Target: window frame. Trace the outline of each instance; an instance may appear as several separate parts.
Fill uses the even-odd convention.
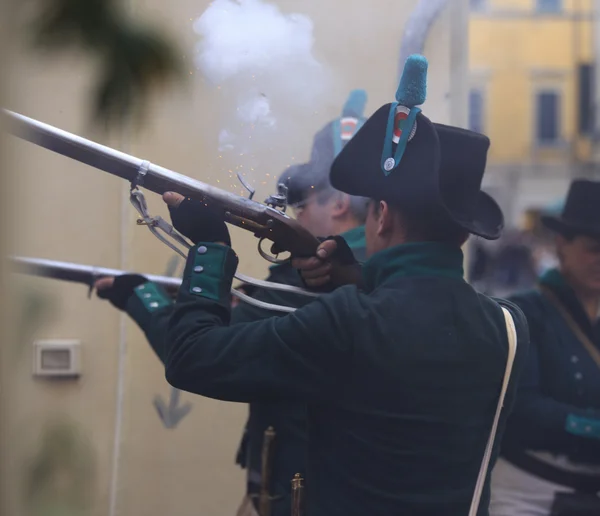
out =
[[[563,89],[554,85],[540,84],[534,88],[533,97],[534,105],[533,134],[533,143],[536,148],[556,148],[564,145],[563,120],[562,112],[564,99]],[[557,97],[556,116],[556,138],[553,140],[542,140],[538,132],[540,113],[540,109],[539,100],[541,95],[549,93],[553,94]]]
[[[482,134],[485,134],[487,126],[487,106],[486,104],[487,94],[485,86],[478,84],[472,84],[469,89],[468,98],[468,130]],[[479,119],[480,131],[474,129],[471,123],[472,111],[472,102],[471,104],[472,94],[477,92],[480,96],[480,115]]]
[[[489,6],[488,5],[488,0],[469,0],[469,11],[474,12],[482,12],[487,10]],[[477,2],[477,4],[473,5],[474,2]]]
[[[550,6],[546,6],[543,4],[549,0],[536,0],[535,5],[535,12],[542,14],[559,14],[563,12],[564,8],[564,4],[563,0],[551,0],[557,4],[551,7]]]

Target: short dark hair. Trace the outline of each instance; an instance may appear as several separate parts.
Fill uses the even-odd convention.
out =
[[[328,186],[316,191],[316,199],[319,204],[323,204],[329,201],[334,195],[341,196],[348,195],[350,202],[350,212],[360,225],[364,225],[365,224],[368,212],[368,207],[369,199],[367,198],[355,196],[350,196],[350,195],[335,189],[330,186]]]
[[[468,240],[470,233],[466,230],[448,218],[444,217],[436,217],[429,211],[403,207],[385,201],[393,212],[397,214],[401,219],[406,233],[406,242],[435,242],[460,247]],[[379,213],[381,200],[373,199],[375,214]]]

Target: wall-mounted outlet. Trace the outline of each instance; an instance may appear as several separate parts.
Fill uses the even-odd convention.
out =
[[[34,342],[34,363],[33,372],[35,376],[46,377],[75,377],[81,375],[80,345],[80,341],[76,340],[39,340]]]

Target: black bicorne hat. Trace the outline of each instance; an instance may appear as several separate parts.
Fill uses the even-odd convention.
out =
[[[328,175],[332,163],[335,158],[364,124],[366,120],[364,113],[367,100],[367,94],[365,90],[359,89],[351,91],[343,107],[341,116],[329,122],[320,130],[314,135],[310,161],[322,167],[324,172]]]
[[[343,108],[341,117],[330,122],[323,128],[315,134],[309,162],[288,167],[279,178],[278,183],[283,183],[288,189],[287,196],[288,204],[297,204],[305,200],[310,193],[317,192],[331,187],[329,171],[334,158],[365,122],[364,111],[367,100],[367,94],[365,90],[352,90],[349,95]]]
[[[349,194],[387,201],[426,217],[434,223],[457,225],[471,233],[490,240],[498,239],[504,226],[503,214],[497,203],[481,189],[490,141],[486,136],[455,127],[432,123],[418,108],[425,100],[427,61],[423,56],[414,55],[408,58],[396,96],[397,102],[383,106],[371,116],[338,156],[332,165],[330,176],[333,187]]]
[[[600,182],[585,180],[574,180],[571,184],[562,213],[559,217],[546,215],[542,217],[542,221],[546,227],[560,234],[564,235],[569,234],[574,235],[579,234],[593,237],[594,238],[600,238]]]

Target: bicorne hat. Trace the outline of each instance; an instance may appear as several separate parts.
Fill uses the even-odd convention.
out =
[[[325,169],[328,175],[332,162],[335,158],[364,124],[366,120],[364,113],[367,100],[367,94],[365,90],[359,89],[351,91],[343,107],[341,116],[328,123],[314,135],[310,161],[319,167]]]
[[[396,96],[396,102],[384,105],[371,116],[335,159],[330,172],[330,180],[333,187],[348,194],[386,201],[441,224],[456,224],[471,233],[490,240],[498,239],[505,224],[502,211],[494,199],[480,190],[490,142],[486,136],[456,127],[432,123],[419,108],[426,100],[427,60],[421,55],[412,55],[407,60]]]
[[[362,126],[366,120],[364,116],[364,111],[367,100],[367,94],[365,90],[358,89],[351,91],[343,107],[341,117],[330,122],[314,135],[310,162],[289,166],[280,177],[278,183],[283,183],[287,188],[287,196],[288,204],[292,205],[300,203],[311,193],[318,192],[327,188],[331,187],[329,173],[334,159]]]
[[[542,216],[542,221],[544,225],[553,231],[563,235],[575,235],[579,234],[593,237],[594,238],[600,238],[600,182],[585,180],[574,180],[571,184],[563,210],[560,216]]]

